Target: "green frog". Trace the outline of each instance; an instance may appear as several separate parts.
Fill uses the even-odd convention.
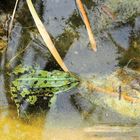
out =
[[[21,110],[25,110],[26,107],[27,109],[27,105],[31,106],[35,106],[39,99],[40,98],[42,98],[48,102],[48,105],[51,104],[51,100],[53,96],[59,93],[67,91],[78,85],[79,81],[79,78],[73,74],[69,72],[67,72],[56,70],[49,72],[50,71],[41,70],[38,68],[34,68],[30,66],[24,66],[20,65],[16,67],[13,72],[15,79],[12,81],[11,86],[11,92],[12,98],[15,103],[17,107],[17,111],[19,116],[21,111]]]

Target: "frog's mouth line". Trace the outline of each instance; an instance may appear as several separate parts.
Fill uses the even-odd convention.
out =
[[[29,80],[27,81],[34,80],[46,80],[47,79],[47,81],[62,81],[67,79],[68,80],[79,81],[74,78],[41,78],[39,77],[40,78],[36,77],[37,78],[34,77],[32,78],[19,78],[16,80],[21,81],[19,80],[24,81],[22,80],[26,81]]]

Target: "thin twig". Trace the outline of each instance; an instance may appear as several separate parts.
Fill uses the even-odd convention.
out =
[[[83,17],[83,20],[85,24],[88,34],[90,43],[91,43],[91,46],[95,52],[97,51],[96,46],[96,41],[95,41],[93,33],[91,27],[90,23],[85,10],[83,5],[81,1],[82,0],[76,0],[76,2],[79,8],[79,10],[81,13]]]
[[[105,14],[113,20],[117,19],[116,18],[115,14],[110,10],[112,9],[108,9],[110,8],[105,5],[101,5],[101,8]]]
[[[11,58],[9,62],[7,63],[6,67],[9,68],[12,62],[23,53],[26,49],[30,47],[30,42],[26,47],[16,54],[15,56]]]
[[[106,89],[106,88],[96,86],[96,85],[90,82],[88,82],[88,88],[92,91],[98,91],[96,92],[107,94],[112,96],[113,97],[118,97],[118,92],[111,91]],[[123,98],[124,99],[127,101],[136,103],[140,103],[140,99],[134,98],[127,95],[124,94],[126,93],[121,92],[121,95]]]
[[[14,21],[15,14],[19,0],[16,0],[15,6],[13,12],[9,26],[8,34],[8,38],[10,36],[13,24],[13,19]]]

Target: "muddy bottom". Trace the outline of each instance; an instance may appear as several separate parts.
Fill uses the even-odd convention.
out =
[[[50,127],[47,121],[45,121],[43,116],[39,116],[32,119],[33,120],[29,122],[25,122],[12,117],[16,114],[15,113],[12,109],[10,115],[8,115],[8,110],[5,109],[4,111],[1,111],[0,120],[0,138],[4,140],[33,140],[31,139],[38,140],[78,140],[76,139],[85,140],[97,140],[95,139],[102,140],[118,140],[123,139],[135,140],[140,138],[138,135],[139,133],[140,128],[135,126],[136,127],[123,127],[115,126],[97,125],[90,127],[75,127],[71,125],[73,124],[68,123],[70,127],[55,127],[55,125]]]

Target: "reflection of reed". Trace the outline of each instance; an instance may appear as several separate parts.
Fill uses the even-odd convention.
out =
[[[90,43],[91,43],[91,46],[95,52],[96,50],[96,41],[95,41],[93,33],[91,27],[90,23],[85,10],[83,5],[81,1],[82,0],[76,0],[77,4],[79,8],[79,10],[81,13],[83,17],[83,21],[84,21],[88,34]]]

